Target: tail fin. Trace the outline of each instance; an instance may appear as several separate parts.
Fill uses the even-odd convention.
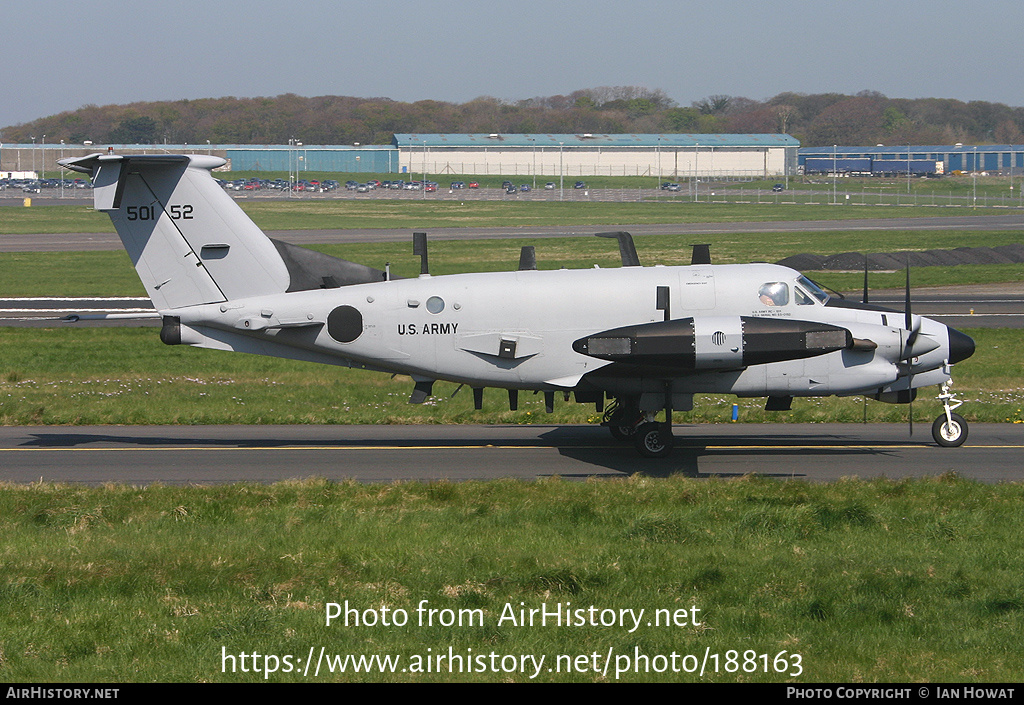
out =
[[[275,246],[211,177],[210,170],[225,163],[222,158],[199,155],[150,155],[134,156],[94,154],[87,157],[59,160],[64,167],[93,176],[95,210],[108,212],[120,238],[157,310],[163,310],[285,292],[291,283],[288,268]]]

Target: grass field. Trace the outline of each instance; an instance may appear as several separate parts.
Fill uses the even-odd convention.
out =
[[[1022,485],[984,486],[947,476],[914,482],[851,481],[828,485],[746,479],[727,482],[671,478],[579,483],[558,481],[366,485],[307,482],[203,488],[33,486],[0,488],[0,529],[5,535],[0,675],[7,682],[325,682],[552,681],[786,682],[795,683],[926,682],[1012,682],[1020,680],[1019,636],[1024,625]],[[326,655],[398,656],[396,672],[341,673],[339,661],[302,674],[306,658]],[[519,610],[590,609],[607,624],[564,626],[519,623]],[[403,626],[354,626],[355,615],[326,624],[326,604],[347,602],[364,621],[409,618]],[[483,655],[485,660],[461,662],[479,672],[450,674],[449,650],[464,657]],[[612,625],[613,614],[644,609],[639,626],[627,614],[625,626]],[[521,655],[546,658],[539,668]],[[252,661],[254,652],[277,660]]]

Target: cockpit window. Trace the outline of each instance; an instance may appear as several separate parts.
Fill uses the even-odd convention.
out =
[[[759,290],[759,297],[760,301],[763,305],[775,307],[784,306],[788,304],[789,300],[789,288],[787,284],[783,282],[769,282],[763,284]]]
[[[798,287],[794,287],[794,299],[797,305],[813,305],[814,302],[812,298]]]
[[[829,300],[830,296],[814,283],[804,276],[800,276],[797,282],[802,287],[812,296],[824,305]]]

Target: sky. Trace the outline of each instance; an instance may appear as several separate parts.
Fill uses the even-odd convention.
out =
[[[891,98],[931,97],[991,101],[1024,107],[1023,3],[1018,0],[857,0],[849,3],[824,0],[717,0],[699,3],[682,0],[445,1],[280,3],[263,0],[167,0],[144,3],[120,0],[39,0],[4,10],[6,65],[0,79],[0,128],[84,106],[228,96],[331,95],[464,102],[483,95],[512,101],[602,86],[639,86],[661,90],[682,106],[719,94],[762,100],[787,91],[805,93],[877,91]]]

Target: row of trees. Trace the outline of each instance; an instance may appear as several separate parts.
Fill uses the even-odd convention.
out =
[[[869,90],[856,95],[783,93],[763,101],[724,95],[710,96],[683,108],[661,91],[626,85],[580,90],[569,94],[509,101],[484,96],[462,104],[428,100],[406,103],[383,98],[328,96],[308,98],[290,94],[269,98],[220,98],[86,107],[0,130],[0,140],[7,142],[26,142],[45,133],[48,142],[143,144],[280,144],[294,137],[308,144],[388,144],[397,133],[789,133],[806,146],[881,144],[1021,143],[1024,139],[1024,108],[981,101],[964,102],[950,99],[893,99]]]

